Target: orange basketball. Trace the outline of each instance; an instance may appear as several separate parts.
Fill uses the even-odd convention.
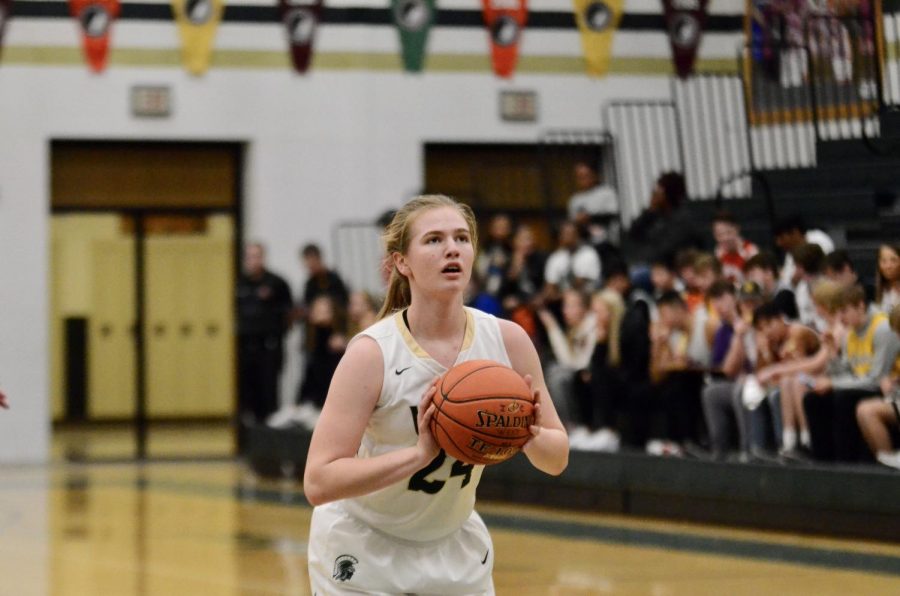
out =
[[[502,462],[515,455],[531,436],[529,428],[534,422],[534,400],[528,386],[520,375],[512,369],[498,362],[486,360],[466,361],[452,368],[439,381],[433,400],[436,409],[431,422],[431,430],[440,447],[449,455],[465,463],[490,465]]]

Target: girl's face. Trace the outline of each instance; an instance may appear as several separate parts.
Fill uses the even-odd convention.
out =
[[[358,318],[362,316],[370,310],[370,306],[366,294],[363,292],[355,292],[350,295],[348,306],[348,314],[354,318]]]
[[[562,313],[565,324],[569,327],[573,327],[579,324],[583,319],[586,313],[586,309],[583,300],[576,292],[570,292],[568,291],[563,294],[562,303]]]
[[[879,251],[879,256],[878,265],[880,273],[890,282],[894,282],[900,279],[900,255],[897,254],[891,246],[882,246]]]
[[[428,293],[464,292],[471,276],[474,253],[469,227],[463,215],[454,207],[436,207],[418,214],[411,224],[409,245],[405,254],[394,253],[393,257],[398,270],[409,280],[411,287],[417,288]]]

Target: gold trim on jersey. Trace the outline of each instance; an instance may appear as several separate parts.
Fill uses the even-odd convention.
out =
[[[395,313],[394,318],[395,323],[405,343],[412,353],[418,358],[433,359],[418,343],[411,333],[404,321],[403,314],[406,311],[402,310]],[[465,308],[466,318],[466,324],[462,346],[460,349],[460,354],[469,349],[472,345],[475,338],[475,323],[473,313],[467,308]]]

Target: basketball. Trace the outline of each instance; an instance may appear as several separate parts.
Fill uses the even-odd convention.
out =
[[[502,462],[516,454],[531,436],[529,428],[534,422],[534,399],[524,379],[514,370],[498,362],[487,360],[466,361],[452,368],[439,380],[433,400],[435,412],[431,421],[431,430],[440,447],[448,454],[464,463],[489,465]]]

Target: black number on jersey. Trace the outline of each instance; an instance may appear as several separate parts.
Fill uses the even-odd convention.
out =
[[[438,454],[427,466],[423,468],[411,477],[408,484],[408,490],[421,491],[427,494],[437,494],[447,482],[443,480],[428,480],[427,477],[441,467],[444,463],[447,456],[442,448]],[[463,476],[460,488],[464,487],[470,482],[472,471],[475,466],[455,460],[451,469],[450,478],[457,476]],[[418,434],[417,416],[418,410],[417,406],[411,406],[414,425]]]

